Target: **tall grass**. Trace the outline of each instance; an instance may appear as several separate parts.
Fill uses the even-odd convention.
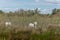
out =
[[[39,34],[33,33],[31,32],[33,31],[27,31],[29,30],[24,31],[26,30],[21,31],[17,31],[17,33],[15,29],[11,30],[8,31],[10,32],[6,32],[6,30],[5,30],[0,33],[0,39],[3,40],[60,40],[60,34],[59,33],[55,33],[56,31],[57,30],[53,30],[53,29],[49,31],[40,33]],[[4,31],[5,31],[5,32],[4,33]]]
[[[46,17],[45,16],[44,17],[39,15],[29,16],[28,18],[27,16],[21,16],[21,17],[20,16],[9,16],[9,17],[6,14],[4,17],[3,15],[0,15],[0,40],[60,40],[60,34],[58,34],[59,33],[59,31],[57,32],[57,34],[55,34],[55,30],[50,30],[50,31],[42,32],[42,33],[36,34],[37,31],[33,34],[31,30],[30,31],[27,30],[27,31],[24,31],[24,28],[25,26],[28,26],[28,23],[36,21],[38,22],[38,26],[37,26],[38,28],[42,28],[43,31],[45,31],[44,29],[46,28],[46,30],[49,24],[51,24],[52,23],[53,24],[53,23],[56,23],[56,26],[57,24],[60,24],[60,18],[58,17],[59,18],[51,17],[50,19],[49,17]],[[4,23],[5,21],[11,21],[12,22],[12,26],[11,27],[13,27],[13,28],[10,28],[10,29],[9,28],[5,28]],[[14,27],[16,27],[16,29],[15,30],[17,30],[17,32],[13,30]],[[40,30],[38,32],[40,32]],[[10,26],[9,26],[10,27]],[[26,39],[25,39],[26,38]]]

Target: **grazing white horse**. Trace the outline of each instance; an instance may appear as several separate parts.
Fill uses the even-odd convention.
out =
[[[34,24],[33,23],[29,23],[29,27],[34,27]]]
[[[5,22],[5,26],[11,26],[11,22]]]
[[[35,23],[29,23],[29,27],[36,28],[37,26],[37,22],[33,22]]]

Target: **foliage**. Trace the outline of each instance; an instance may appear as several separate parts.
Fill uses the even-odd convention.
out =
[[[54,8],[52,11],[52,15],[57,14],[59,11],[60,13],[60,9],[58,9]]]
[[[55,34],[55,31],[53,30],[52,31],[48,31],[40,34],[32,34],[32,32],[31,31],[17,31],[17,33],[14,30],[11,30],[9,34],[5,33],[2,35],[2,34],[0,34],[0,39],[2,37],[5,38],[6,40],[60,40],[60,34]],[[6,39],[6,37],[8,35],[7,39]],[[7,35],[6,34],[7,34]]]
[[[42,14],[39,15],[40,12],[38,12],[39,11],[38,9],[35,9],[35,10],[23,10],[22,8],[21,10],[18,10],[14,12],[10,12],[6,14],[4,16],[0,14],[0,40],[11,40],[12,39],[12,40],[20,40],[23,39],[24,40],[25,39],[25,40],[60,40],[60,34],[55,34],[55,31],[54,30],[48,31],[47,32],[39,33],[39,34],[37,34],[36,33],[34,34],[31,31],[21,31],[21,30],[26,30],[24,29],[25,26],[28,26],[28,23],[36,21],[38,22],[38,26],[37,26],[38,28],[42,28],[43,31],[45,31],[44,28],[48,27],[49,23],[51,24],[51,23],[56,23],[56,26],[57,24],[60,24],[60,17],[57,18],[57,17],[47,17],[50,16],[50,14],[45,15],[45,14],[42,15]],[[9,26],[9,27],[5,28],[4,22],[8,20],[8,21],[11,21],[13,26]],[[11,29],[9,29],[10,27],[19,27],[16,30],[19,30],[19,31],[17,31],[17,33],[15,32],[15,30],[12,30],[12,28]],[[56,11],[56,9],[53,10],[53,11]],[[53,12],[53,14],[57,12]],[[38,32],[40,32],[40,30],[38,30]],[[4,28],[2,28],[3,26]],[[59,11],[59,8],[58,11]],[[56,32],[59,33],[59,32]],[[8,19],[9,19],[9,20]],[[1,30],[2,29],[2,30]],[[26,29],[27,30],[27,29]],[[30,29],[29,29],[30,30]],[[37,32],[37,31],[36,32]],[[25,38],[26,38],[26,39]]]
[[[52,15],[56,14],[57,13],[57,9],[55,7],[52,11]]]

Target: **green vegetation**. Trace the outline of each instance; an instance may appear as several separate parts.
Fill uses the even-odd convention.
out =
[[[0,40],[60,40],[60,30],[59,32],[60,28],[60,16],[58,16],[60,11],[60,9],[54,9],[53,8],[52,14],[40,14],[40,11],[38,9],[32,10],[24,10],[23,9],[13,12],[6,13],[0,10]],[[33,22],[36,21],[38,22],[37,28],[38,26],[38,29],[34,29],[32,30],[24,27],[28,27],[28,24],[31,22]],[[4,23],[6,23],[4,22],[8,21],[12,22],[12,26],[10,26],[6,27]],[[57,10],[57,12],[55,11]]]

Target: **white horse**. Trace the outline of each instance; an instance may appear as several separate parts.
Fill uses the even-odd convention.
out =
[[[29,23],[29,27],[34,27],[34,24],[33,23]]]
[[[37,22],[33,22],[35,23],[29,23],[29,27],[36,28],[37,26]]]
[[[11,26],[13,24],[10,22],[5,22],[5,26]]]

